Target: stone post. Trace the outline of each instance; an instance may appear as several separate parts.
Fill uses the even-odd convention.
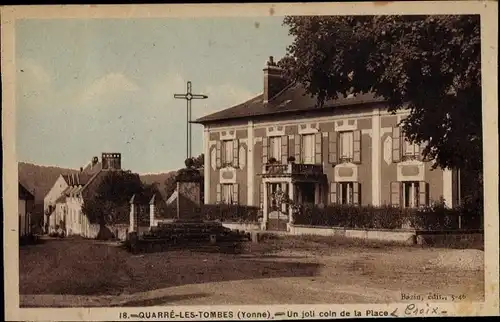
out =
[[[261,225],[261,229],[263,230],[267,230],[268,214],[268,190],[267,183],[264,183],[263,186],[264,190],[263,197],[263,219]]]
[[[156,226],[155,217],[155,195],[153,195],[149,203],[150,207],[150,227]]]
[[[134,194],[130,200],[130,216],[129,214],[130,221],[129,232],[137,232],[136,227],[137,222],[136,224],[137,219],[136,217],[135,200],[135,196]]]
[[[199,212],[201,205],[201,199],[203,178],[198,169],[190,168],[189,167],[181,170],[176,177],[177,185],[177,218],[188,219],[199,219],[200,214]]]

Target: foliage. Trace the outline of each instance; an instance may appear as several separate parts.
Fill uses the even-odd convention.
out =
[[[259,208],[257,207],[240,205],[218,204],[217,205],[211,204],[205,204],[201,206],[202,220],[218,220],[224,222],[254,223],[258,223],[259,215]]]
[[[415,209],[402,209],[397,207],[387,206],[376,207],[372,206],[330,205],[323,207],[318,207],[314,205],[300,205],[294,216],[294,224],[299,225],[338,227],[366,229],[391,229],[412,228],[420,230],[452,230],[459,229],[459,219],[461,222],[461,229],[482,229],[481,216],[476,212],[471,211],[467,212],[460,208],[454,209],[446,208],[443,203],[439,202],[431,206]]]
[[[317,97],[319,107],[329,99],[334,99],[341,95],[371,92],[387,101],[389,111],[393,112],[404,107],[409,108],[410,116],[402,122],[403,131],[411,142],[427,142],[423,155],[436,161],[436,166],[482,170],[482,161],[480,31],[479,15],[432,16],[291,16],[284,18],[284,24],[288,26],[290,35],[295,37],[293,44],[288,47],[286,56],[279,62],[291,80],[304,84],[308,93]]]
[[[169,176],[164,182],[164,194],[166,198],[170,197],[172,194],[176,189],[176,175],[172,175],[174,176]],[[185,164],[187,167],[187,163],[193,167],[191,168],[197,169],[201,169],[204,165],[204,154],[202,153],[197,157],[193,157],[189,159],[191,161],[185,160]],[[178,172],[175,173],[178,174]]]
[[[93,193],[84,198],[84,202],[82,210],[88,217],[91,222],[96,222],[102,225],[107,224],[114,224],[128,221],[130,202],[131,197],[135,194],[141,196],[147,193],[152,193],[152,190],[156,189],[156,185],[143,185],[138,174],[135,174],[128,171],[108,171],[104,176]]]
[[[194,162],[193,158],[188,158],[185,160],[185,164],[186,168],[190,168],[194,166]]]

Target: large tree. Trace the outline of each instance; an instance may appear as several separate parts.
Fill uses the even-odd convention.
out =
[[[96,222],[102,225],[119,223],[128,221],[129,211],[129,202],[133,194],[142,194],[146,191],[149,191],[155,187],[145,187],[142,183],[138,174],[131,173],[130,171],[108,171],[99,184],[93,195],[86,196],[82,209],[83,212],[88,216],[91,221]]]
[[[292,45],[288,47],[286,56],[279,63],[286,71],[291,80],[302,83],[309,94],[317,97],[319,107],[328,99],[335,99],[340,94],[371,92],[387,101],[388,110],[392,112],[408,107],[410,114],[401,125],[408,139],[415,143],[427,142],[423,155],[436,161],[436,167],[474,170],[480,177],[482,166],[481,83],[480,46],[480,15],[433,16],[292,16],[284,18],[284,24],[289,27],[289,32],[294,38]]]

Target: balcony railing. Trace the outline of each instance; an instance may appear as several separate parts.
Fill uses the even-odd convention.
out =
[[[311,164],[293,163],[283,164],[277,163],[272,164],[267,164],[263,166],[263,170],[262,174],[265,176],[280,176],[303,175],[323,175],[323,169],[322,165]]]

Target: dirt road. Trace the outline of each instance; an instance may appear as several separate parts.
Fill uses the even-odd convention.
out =
[[[43,245],[33,246],[31,250],[21,250],[21,305],[25,307],[42,306],[62,307],[81,306],[134,306],[179,305],[268,304],[372,303],[401,302],[406,295],[420,296],[426,298],[430,295],[448,296],[465,295],[467,301],[483,300],[484,273],[482,269],[455,269],[451,266],[444,268],[431,263],[434,259],[455,251],[443,249],[427,249],[407,247],[371,248],[339,248],[279,250],[272,252],[262,252],[257,249],[241,254],[206,253],[183,251],[133,256],[116,247],[84,241],[57,241]],[[76,261],[61,255],[64,249],[67,255],[75,247],[79,249],[80,259]],[[56,258],[49,260],[45,253],[57,251]],[[53,273],[36,283],[36,277],[50,272]],[[51,263],[38,263],[44,259]]]

